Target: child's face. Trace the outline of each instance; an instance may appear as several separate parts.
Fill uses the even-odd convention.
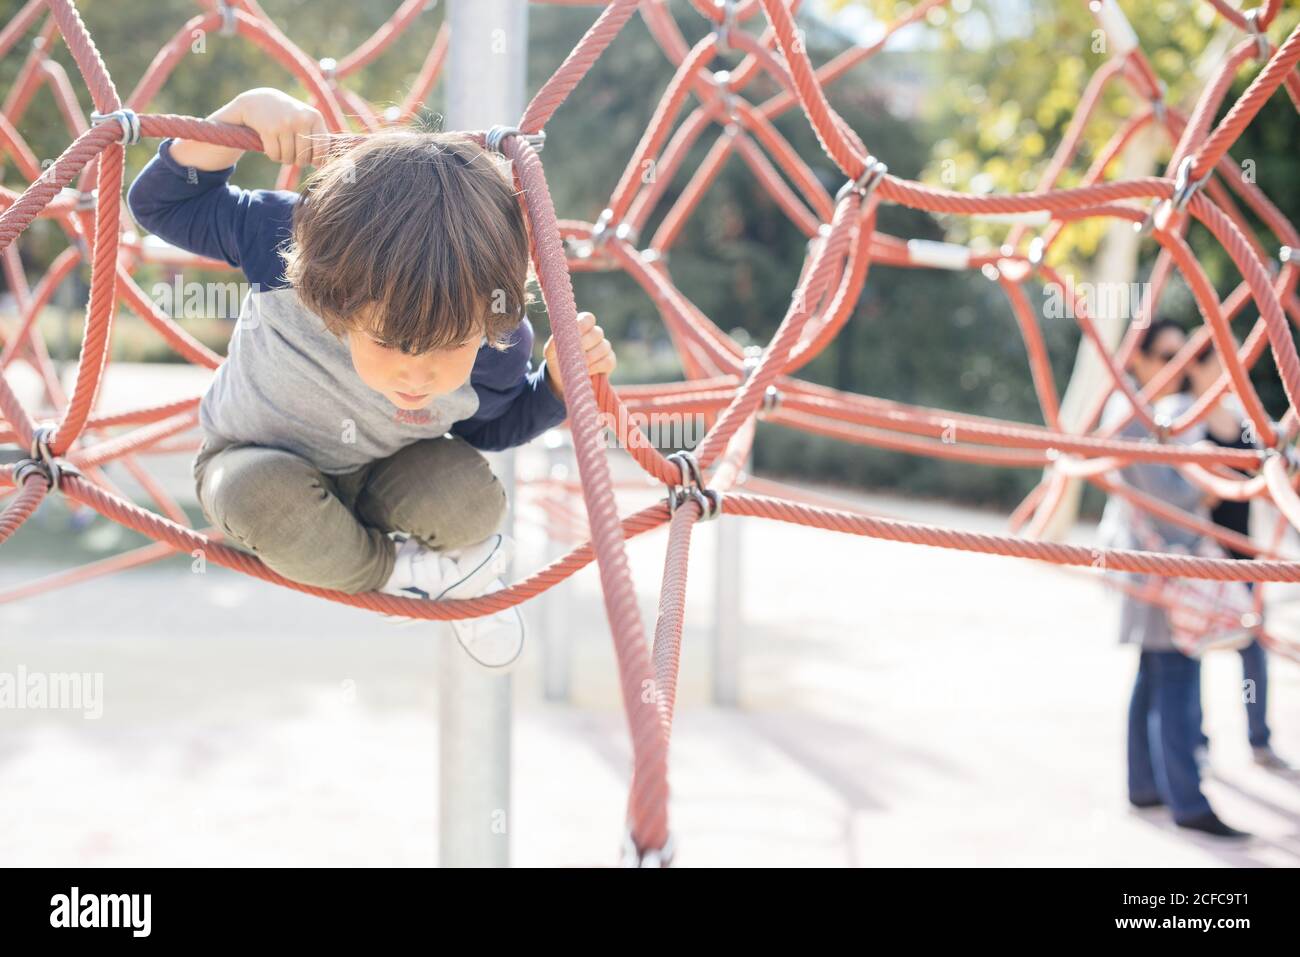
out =
[[[473,337],[464,344],[419,355],[406,355],[396,348],[386,346],[362,330],[349,330],[348,341],[354,368],[364,383],[387,398],[400,409],[414,410],[427,406],[435,397],[452,393],[468,380],[482,342],[482,337]]]

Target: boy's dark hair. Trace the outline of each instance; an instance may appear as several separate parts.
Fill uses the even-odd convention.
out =
[[[460,346],[485,335],[493,348],[508,349],[525,312],[529,266],[529,235],[511,182],[502,171],[499,160],[463,135],[420,131],[407,128],[368,135],[316,171],[305,186],[294,215],[291,239],[284,253],[286,277],[305,306],[320,316],[337,337],[356,330],[411,355]]]
[[[1156,319],[1149,324],[1143,332],[1138,343],[1139,350],[1145,355],[1150,356],[1155,343],[1162,332],[1171,328],[1185,333],[1183,326],[1173,319],[1166,317]]]

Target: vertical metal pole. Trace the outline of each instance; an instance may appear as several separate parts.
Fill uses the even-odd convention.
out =
[[[545,700],[557,702],[569,702],[572,694],[571,682],[573,651],[572,630],[571,583],[567,582],[561,587],[553,588],[540,597],[543,626],[542,638],[543,688]],[[556,428],[546,433],[545,438],[549,479],[564,480],[572,473],[572,456],[569,435],[565,430]],[[549,518],[547,524],[558,532],[554,540],[548,535],[547,558],[553,560],[567,551],[567,540],[559,537],[558,522]]]
[[[727,516],[725,511],[716,521],[715,594],[712,677],[714,703],[720,706],[733,707],[739,703],[739,671],[741,655],[741,597],[742,523],[737,516]],[[743,466],[746,472],[752,470],[752,452]]]
[[[440,689],[439,859],[443,867],[503,867],[509,865],[510,831],[511,685],[509,675],[494,675],[474,663],[457,644],[447,627],[441,656]],[[450,129],[486,129],[495,124],[514,124],[524,108],[527,0],[451,0],[447,14],[451,27],[445,128]],[[514,456],[506,455],[500,473],[514,502]]]

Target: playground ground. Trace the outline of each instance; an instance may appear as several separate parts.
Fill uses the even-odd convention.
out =
[[[1157,812],[1130,813],[1124,797],[1124,728],[1135,656],[1115,645],[1116,600],[1092,581],[1045,565],[870,540],[779,523],[722,517],[742,524],[743,649],[739,707],[712,705],[710,676],[716,522],[701,526],[694,537],[680,688],[669,766],[678,866],[1300,865],[1300,782],[1257,769],[1249,760],[1236,655],[1220,653],[1206,662],[1204,690],[1214,769],[1205,790],[1223,819],[1258,835],[1238,846],[1187,835]],[[103,672],[103,716],[92,721],[70,712],[0,710],[0,860],[9,865],[429,865],[437,863],[437,644],[449,639],[445,624],[394,629],[373,615],[274,587],[211,565],[203,576],[176,560],[0,607],[0,670]],[[617,860],[628,777],[629,746],[596,569],[591,565],[561,586],[558,596],[573,646],[571,703],[548,702],[542,695],[539,606],[529,606],[530,646],[514,679],[512,855],[516,865],[604,865]],[[194,369],[141,371],[110,365],[103,409],[195,393]],[[69,564],[34,540],[58,530],[60,510],[23,528],[0,557],[0,589]],[[987,531],[1004,530],[1001,515],[879,496],[831,493],[887,514]],[[1273,658],[1272,719],[1278,751],[1300,761],[1300,667]],[[666,534],[661,530],[630,541],[628,554],[650,632]],[[548,557],[539,528],[520,522],[518,570],[532,570]],[[186,457],[150,460],[173,492],[188,494]],[[520,470],[542,467],[539,448],[521,451]],[[635,477],[631,463],[615,455],[617,474]],[[1073,540],[1088,544],[1095,529],[1080,525]]]

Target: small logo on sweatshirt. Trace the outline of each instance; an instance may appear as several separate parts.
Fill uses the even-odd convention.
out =
[[[433,412],[428,409],[419,409],[413,410],[397,409],[394,416],[394,421],[402,424],[415,425],[429,425],[433,420]]]

